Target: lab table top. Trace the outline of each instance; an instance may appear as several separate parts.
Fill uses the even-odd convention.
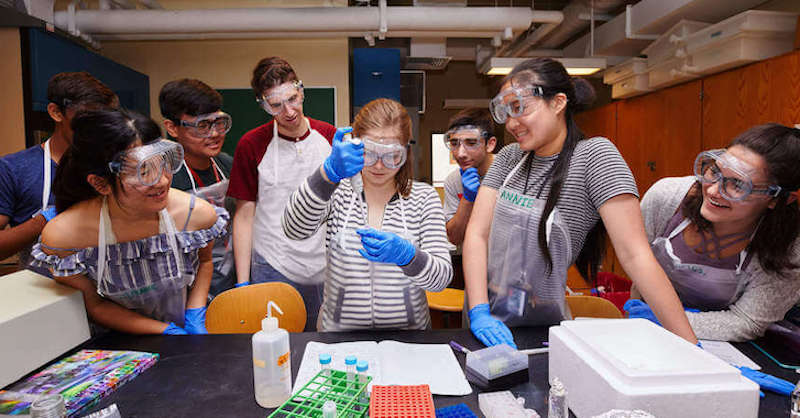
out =
[[[161,357],[154,366],[101,401],[91,412],[116,403],[124,417],[264,417],[271,411],[258,406],[254,400],[251,335],[153,336],[137,336],[117,334],[108,334],[84,343],[81,348],[132,350],[159,353]],[[447,343],[453,339],[471,350],[484,347],[467,329],[448,329],[448,330],[321,333],[290,333],[292,377],[296,376],[307,342],[312,341],[327,343],[364,340],[393,340],[412,343]],[[525,406],[536,410],[541,416],[546,417],[546,404],[548,393],[548,361],[546,353],[529,356],[529,382],[515,386],[510,390],[516,395],[526,398]],[[762,367],[762,371],[795,382],[800,375],[790,370],[780,368],[750,344],[736,343],[736,347]],[[788,417],[789,399],[767,392],[760,402],[759,417]],[[541,347],[548,336],[547,327],[513,329],[515,340],[520,348]],[[480,417],[477,396],[479,390],[473,385],[473,392],[466,396],[433,396],[436,409],[464,402]],[[463,367],[465,363],[465,354],[456,353],[456,357]]]

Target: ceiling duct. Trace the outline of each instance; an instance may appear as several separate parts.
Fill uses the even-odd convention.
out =
[[[446,38],[411,38],[410,49],[410,54],[406,59],[402,69],[410,70],[444,70],[452,58],[446,54]]]

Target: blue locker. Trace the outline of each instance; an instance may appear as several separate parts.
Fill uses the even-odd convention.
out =
[[[360,107],[377,98],[387,98],[400,101],[400,50],[387,48],[355,48],[353,52],[353,106]]]

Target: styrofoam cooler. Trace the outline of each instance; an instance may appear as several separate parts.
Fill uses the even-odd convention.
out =
[[[709,26],[709,23],[687,20],[681,20],[654,41],[646,48],[641,53],[647,56],[647,64],[650,68],[655,65],[674,58],[680,58],[685,52],[686,41],[689,35]]]
[[[791,51],[793,46],[797,17],[795,13],[749,10],[693,33],[686,38],[686,50],[691,59],[691,68],[694,73],[711,74],[752,62],[765,59]]]
[[[749,418],[758,416],[759,398],[759,386],[742,376],[738,369],[647,320],[641,319],[599,319],[588,321],[566,321],[549,329],[549,378],[551,382],[557,377],[566,387],[568,406],[577,417],[592,417],[612,409],[643,410],[659,418],[680,417],[702,417]]]

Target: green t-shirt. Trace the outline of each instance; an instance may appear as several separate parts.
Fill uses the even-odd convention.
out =
[[[185,166],[182,165],[180,170],[173,175],[171,187],[184,191],[192,191],[192,183],[190,179],[190,175]],[[199,177],[200,182],[195,178],[196,187],[208,186],[217,182],[217,175],[213,163],[207,170],[194,170],[195,174]],[[220,152],[214,159],[226,178],[230,175],[233,159],[230,155],[224,152]]]

